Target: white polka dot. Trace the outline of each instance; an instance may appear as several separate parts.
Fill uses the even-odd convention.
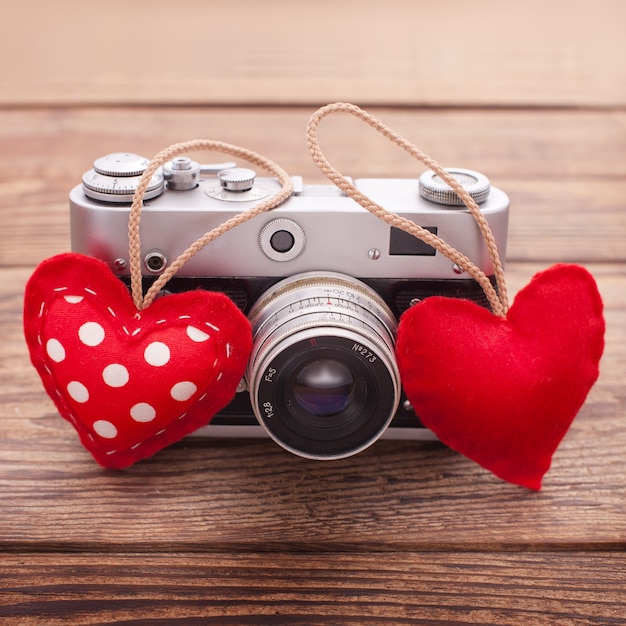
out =
[[[117,429],[111,422],[104,420],[97,420],[93,425],[93,429],[100,437],[108,439],[112,439],[116,437],[118,433]]]
[[[122,364],[111,364],[103,369],[102,375],[105,382],[108,386],[117,388],[126,385],[129,379],[129,372]]]
[[[187,326],[186,332],[189,338],[198,343],[207,341],[210,337],[210,335],[192,326]]]
[[[105,339],[105,332],[101,325],[95,322],[87,322],[81,326],[78,332],[81,342],[86,345],[92,347],[98,346]]]
[[[185,401],[192,397],[197,390],[196,384],[188,381],[184,381],[178,383],[173,386],[170,392],[173,399],[179,401]]]
[[[153,420],[156,416],[156,412],[154,408],[149,404],[145,403],[138,403],[133,406],[130,411],[131,416],[135,421],[140,422],[149,422]]]
[[[65,301],[71,304],[76,304],[81,302],[84,298],[83,296],[75,296],[67,295],[65,296],[64,297]]]
[[[46,350],[49,357],[54,361],[58,363],[62,362],[65,358],[66,354],[65,350],[63,346],[58,340],[53,338],[49,340],[46,344]]]
[[[86,403],[89,399],[89,393],[86,387],[81,383],[77,381],[73,381],[68,384],[67,389],[69,394],[76,402],[81,403]]]
[[[165,365],[170,360],[170,351],[167,345],[161,342],[153,342],[147,346],[144,352],[144,357],[147,363],[153,366],[157,367]]]

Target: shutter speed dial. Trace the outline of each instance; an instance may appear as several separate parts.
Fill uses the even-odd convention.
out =
[[[95,160],[93,169],[84,173],[82,179],[84,193],[89,197],[96,200],[112,203],[130,203],[139,184],[141,176],[149,164],[149,160],[134,153],[113,153]],[[157,171],[152,178],[147,188],[144,199],[148,200],[157,197],[164,191],[164,179],[161,171]]]
[[[149,164],[149,160],[134,153],[113,153],[97,159],[94,163],[94,169],[101,174],[111,176],[140,176],[145,170]]]

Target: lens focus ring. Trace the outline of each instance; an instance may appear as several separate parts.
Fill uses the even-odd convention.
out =
[[[328,272],[297,275],[281,282],[263,294],[250,312],[254,341],[247,376],[252,405],[258,420],[277,443],[300,456],[321,459],[350,456],[373,443],[384,431],[395,413],[400,395],[400,382],[394,355],[395,318],[378,294],[362,283],[350,277]]]

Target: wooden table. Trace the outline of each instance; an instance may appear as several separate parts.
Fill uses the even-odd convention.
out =
[[[66,0],[32,24],[27,1],[14,8],[17,16],[3,38],[4,76],[0,88],[0,620],[7,624],[185,623],[194,624],[318,623],[617,624],[626,621],[626,386],[626,53],[622,30],[626,12],[623,2],[600,0],[591,6],[536,2],[517,7],[489,0],[442,8],[391,0],[382,11],[355,2],[310,4],[299,13],[283,2],[240,3],[245,19],[229,31],[232,8],[195,3],[192,15],[138,2],[106,12],[89,12],[85,4]],[[510,195],[512,204],[506,272],[513,295],[538,271],[558,261],[583,263],[596,277],[606,306],[607,340],[600,377],[556,455],[541,492],[532,492],[503,482],[437,442],[380,442],[354,458],[328,463],[301,460],[265,440],[188,439],[125,471],[108,471],[97,466],[51,403],[28,359],[21,328],[22,288],[39,260],[69,249],[68,192],[98,155],[127,149],[150,156],[172,142],[197,137],[220,139],[259,151],[310,182],[323,182],[305,150],[303,135],[307,119],[317,106],[338,99],[358,101],[442,163],[479,169]],[[322,140],[333,161],[352,176],[416,176],[416,164],[355,121],[343,118],[327,121]],[[37,45],[10,57],[27,33]],[[169,44],[151,45],[167,33]],[[141,29],[140,9],[149,10]]]

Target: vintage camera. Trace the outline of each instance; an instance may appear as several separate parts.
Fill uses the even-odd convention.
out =
[[[394,354],[394,340],[398,317],[412,305],[432,295],[466,298],[488,307],[483,291],[473,279],[428,245],[378,219],[332,185],[304,185],[300,177],[293,177],[294,193],[284,204],[226,233],[196,254],[166,286],[168,292],[202,289],[226,292],[251,320],[254,341],[246,375],[234,400],[199,432],[204,435],[239,437],[266,433],[286,449],[306,458],[329,459],[346,457],[362,450],[382,436],[398,438],[433,438],[404,397]],[[258,177],[252,170],[227,163],[204,166],[180,156],[156,172],[146,193],[141,229],[144,280],[146,288],[193,240],[244,210],[279,191],[277,179]],[[128,216],[134,190],[149,161],[133,154],[117,153],[98,159],[70,194],[72,250],[102,259],[124,280],[128,280]],[[354,184],[374,201],[438,235],[469,258],[491,278],[494,272],[486,246],[471,214],[443,181],[430,171],[414,179],[357,179]],[[469,170],[449,169],[480,205],[504,259],[508,224],[509,199],[503,191],[491,187],[486,176]]]

